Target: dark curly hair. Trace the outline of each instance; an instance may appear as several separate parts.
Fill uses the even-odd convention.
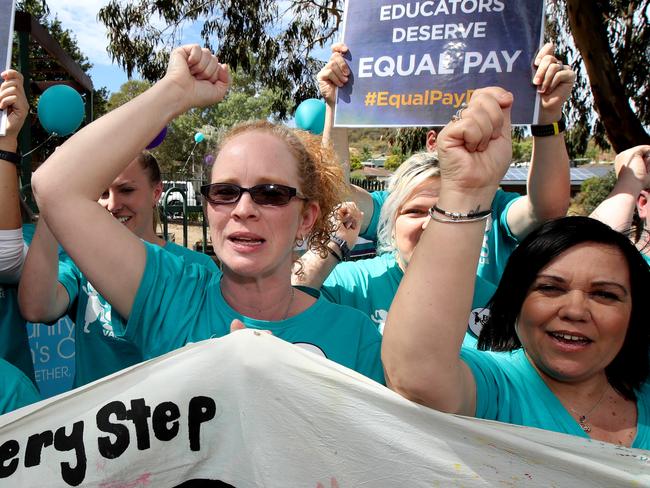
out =
[[[577,245],[590,242],[615,247],[623,254],[628,266],[630,278],[632,307],[629,325],[622,348],[614,359],[605,369],[609,383],[626,399],[636,400],[636,392],[647,379],[649,367],[649,330],[647,324],[646,301],[650,295],[650,270],[639,252],[626,236],[592,218],[575,216],[562,218],[547,222],[527,236],[511,255],[509,259],[498,287],[488,306],[492,312],[480,334],[478,348],[482,350],[511,351],[522,347],[515,328],[522,305],[540,270],[564,252]]]

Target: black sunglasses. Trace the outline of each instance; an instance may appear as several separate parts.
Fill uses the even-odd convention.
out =
[[[201,186],[200,192],[210,204],[234,204],[238,202],[244,192],[248,192],[255,203],[260,205],[281,206],[287,205],[293,197],[305,200],[306,198],[297,192],[296,188],[278,184],[260,184],[249,188],[245,188],[235,184],[227,183],[214,183]]]

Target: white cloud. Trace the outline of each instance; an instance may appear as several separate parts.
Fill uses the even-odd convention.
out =
[[[52,17],[57,16],[65,28],[71,31],[77,39],[80,50],[95,64],[112,65],[111,61],[106,51],[108,40],[105,26],[97,20],[97,12],[108,3],[108,0],[78,0],[74,1],[66,0],[48,0],[48,4]]]

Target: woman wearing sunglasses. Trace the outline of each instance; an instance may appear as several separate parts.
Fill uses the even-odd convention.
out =
[[[57,251],[58,243],[50,231],[45,219],[40,218],[25,263],[19,291],[19,302],[22,314],[31,322],[55,323],[59,318],[67,314],[75,322],[75,375],[73,385],[78,387],[145,360],[134,345],[120,337],[125,322],[73,262],[64,254],[60,261]],[[186,262],[196,262],[216,272],[218,268],[209,256],[164,240],[156,234],[155,216],[162,191],[162,181],[159,167],[155,158],[147,152],[142,152],[108,185],[97,201],[107,211],[107,216],[114,219],[140,239],[183,258]]]
[[[383,372],[380,360],[380,336],[368,318],[354,309],[336,305],[290,286],[295,243],[305,240],[310,248],[324,250],[332,225],[327,217],[339,200],[343,185],[341,172],[331,155],[321,152],[319,140],[264,122],[246,124],[230,131],[216,155],[210,185],[203,188],[213,247],[223,266],[222,276],[188,263],[136,238],[96,204],[96,199],[130,159],[174,117],[192,108],[215,103],[224,98],[230,81],[228,71],[210,52],[195,45],[173,50],[166,76],[147,92],[83,129],[62,146],[35,174],[32,186],[51,230],[83,272],[120,315],[129,318],[122,336],[136,346],[145,360],[195,341],[226,335],[232,325],[271,330],[274,335],[293,343],[303,344],[333,360],[383,383]],[[106,140],[121,141],[109,150],[98,150]]]

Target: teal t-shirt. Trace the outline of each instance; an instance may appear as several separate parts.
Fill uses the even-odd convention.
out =
[[[643,258],[644,258],[648,265],[650,265],[650,255],[643,253],[642,254]]]
[[[35,374],[27,332],[26,322],[19,312],[17,293],[17,284],[0,284],[0,358],[4,359],[22,371],[35,384]],[[23,227],[23,239],[26,244],[30,244],[34,231],[34,226],[26,223]]]
[[[588,437],[578,423],[565,408],[544,382],[538,373],[530,363],[522,349],[507,353],[495,353],[462,348],[461,357],[470,368],[476,381],[476,417],[532,427],[584,437]],[[637,408],[638,412],[637,433],[632,447],[650,450],[650,384],[646,383],[637,394]]]
[[[376,243],[377,239],[378,224],[382,206],[390,193],[386,191],[375,191],[369,194],[371,195],[373,206],[373,212],[371,220],[365,232],[359,236]]]
[[[507,216],[510,206],[521,197],[518,193],[508,192],[498,189],[492,203],[492,212],[487,222],[477,270],[478,275],[489,282],[498,285],[508,260],[510,256],[519,243],[511,231],[507,223]]]
[[[384,324],[390,307],[402,278],[403,273],[397,262],[394,253],[385,253],[374,258],[341,263],[336,266],[322,285],[321,293],[332,302],[353,307],[368,315],[378,328],[379,332],[383,334]],[[475,347],[478,334],[489,315],[489,311],[486,307],[497,287],[477,275],[471,313],[468,322],[468,332],[466,336],[465,345]]]
[[[68,256],[59,261],[59,281],[67,290],[70,300],[67,313],[75,324],[75,369],[74,388],[78,387],[143,361],[142,355],[137,347],[120,337],[123,331],[125,322],[123,318],[112,311],[112,307],[93,287]],[[178,256],[187,261],[203,266],[212,273],[220,273],[213,260],[207,255],[186,249],[173,243],[167,243],[164,248],[164,252]]]
[[[522,198],[519,194],[498,189],[492,203],[492,212],[486,223],[486,228],[477,270],[477,275],[496,286],[499,282],[508,259],[510,255],[519,242],[512,233],[507,223],[507,215],[510,205],[519,198]],[[370,194],[373,202],[373,215],[366,232],[360,236],[371,241],[377,241],[377,230],[382,205],[388,197],[388,191],[375,191]]]
[[[0,414],[4,414],[21,407],[40,401],[40,396],[33,382],[28,379],[20,370],[5,360],[0,359]]]
[[[6,285],[0,284],[0,358],[4,359],[19,369],[30,379],[35,383],[35,377],[34,370],[27,332],[26,321],[21,315],[18,307],[17,290],[17,285]]]
[[[270,330],[275,336],[292,343],[297,344],[379,382],[384,383],[383,370],[380,357],[381,337],[376,328],[364,314],[352,308],[333,304],[320,295],[314,304],[302,313],[284,320],[271,322],[249,318],[232,309],[223,298],[220,287],[221,275],[209,272],[205,268],[187,263],[168,255],[152,245],[145,243],[147,250],[147,263],[123,337],[136,346],[145,360],[181,347],[189,343],[223,336],[229,333],[232,320],[239,319],[249,328]]]

